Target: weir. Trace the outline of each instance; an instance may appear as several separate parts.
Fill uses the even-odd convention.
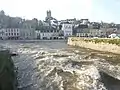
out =
[[[39,42],[35,41],[37,42],[23,42],[17,42],[15,43],[9,42],[0,43],[6,46],[8,46],[12,52],[17,52],[12,54],[11,54],[8,50],[6,55],[6,52],[4,56],[2,53],[3,58],[7,61],[11,62],[10,66],[17,66],[18,68],[17,72],[18,86],[17,86],[19,90],[119,90],[120,82],[119,77],[118,79],[119,73],[119,64],[112,64],[108,61],[102,58],[103,57],[96,56],[96,52],[91,50],[90,52],[89,52],[82,48],[77,47],[71,47],[67,46],[66,42],[62,42],[57,41],[51,42],[46,41],[42,42],[43,41]],[[14,67],[9,67],[10,71],[12,68],[12,72],[14,72]],[[1,90],[13,90],[11,89],[6,88],[4,89],[0,89]],[[15,78],[11,78],[12,82],[14,82]],[[11,59],[9,60],[5,59],[5,58],[9,57]],[[11,77],[11,74],[7,73],[9,74],[7,78]],[[15,87],[15,82],[11,85]],[[7,84],[5,84],[4,87],[8,87],[6,85],[10,86]],[[12,60],[14,61],[14,65],[13,65]],[[101,53],[98,52],[99,56]],[[16,56],[11,58],[11,56]],[[7,82],[8,81],[4,82],[7,83]],[[6,80],[1,80],[4,81]]]

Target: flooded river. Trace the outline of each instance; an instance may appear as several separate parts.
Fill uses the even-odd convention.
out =
[[[111,80],[113,79],[100,73],[98,69],[98,64],[101,63],[105,64],[104,59],[97,56],[90,56],[91,52],[87,52],[87,51],[81,48],[78,48],[80,49],[74,47],[68,46],[66,41],[10,41],[2,41],[0,44],[1,45],[8,48],[13,52],[19,53],[18,54],[18,56],[12,58],[15,64],[15,65],[18,69],[18,86],[19,90],[120,90],[119,85],[120,87],[120,83],[119,81]]]

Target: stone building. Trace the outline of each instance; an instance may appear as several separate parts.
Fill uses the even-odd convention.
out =
[[[88,25],[82,24],[78,24],[80,25],[75,26],[73,31],[75,36],[80,37],[88,37],[89,36],[89,32]]]
[[[28,28],[29,29],[25,28],[22,28],[20,31],[20,39],[35,39],[35,29],[34,29],[30,28],[32,29]]]

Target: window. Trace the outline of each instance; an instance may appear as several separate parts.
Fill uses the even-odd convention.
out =
[[[10,34],[13,35],[13,33]]]
[[[6,36],[8,36],[8,33],[6,33]]]
[[[16,36],[16,33],[13,34]]]
[[[13,32],[13,29],[11,29],[11,32]]]
[[[10,36],[10,33],[9,34]]]
[[[43,35],[44,37],[44,32]]]
[[[3,37],[4,33],[2,30],[2,35]]]
[[[16,34],[19,35],[19,33]]]

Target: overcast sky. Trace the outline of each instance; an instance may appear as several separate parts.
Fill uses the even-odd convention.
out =
[[[102,21],[100,20],[107,22],[111,22],[120,23],[120,11],[119,9],[120,5],[120,1],[118,0],[0,0],[0,10],[4,10],[5,11],[7,15],[13,16],[17,16],[28,19],[37,18],[41,20],[44,20],[46,16],[46,12],[47,10],[51,10],[52,12],[52,16],[59,20],[63,19],[78,18],[76,19],[87,18],[91,20],[89,21]]]

